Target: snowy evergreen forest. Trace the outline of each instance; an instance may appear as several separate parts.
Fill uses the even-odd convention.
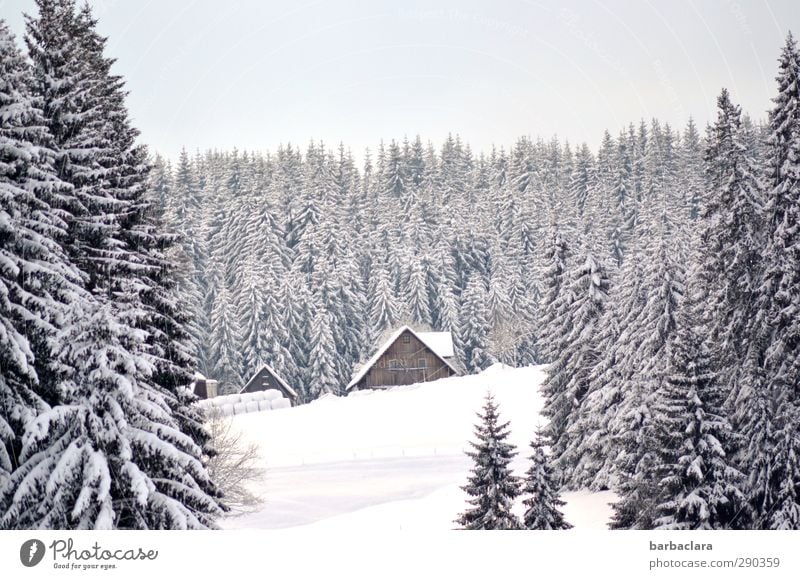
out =
[[[655,251],[651,237],[642,235],[665,224],[663,241],[684,251],[689,228],[698,215],[705,186],[702,136],[691,121],[681,131],[655,121],[625,128],[615,139],[607,132],[596,156],[587,146],[522,138],[511,148],[476,154],[455,135],[448,138],[439,151],[419,137],[379,144],[360,170],[343,144],[332,150],[312,142],[304,153],[292,144],[266,154],[231,151],[183,152],[174,166],[158,158],[153,182],[169,228],[182,239],[179,250],[181,300],[193,321],[189,329],[201,372],[236,390],[266,361],[309,401],[326,392],[341,394],[357,363],[370,355],[385,332],[403,324],[453,332],[458,358],[471,373],[499,361],[515,366],[543,361],[560,349],[565,330],[556,326],[552,304],[560,289],[562,269],[591,255],[608,280],[621,278],[623,263],[638,264],[641,252]],[[754,155],[758,152],[762,129],[745,120],[743,136]]]
[[[546,247],[540,342],[543,359],[551,363],[544,389],[553,454],[567,488],[614,489],[622,498],[614,507],[613,529],[800,529],[800,201],[800,54],[790,33],[780,53],[776,93],[764,127],[752,128],[724,89],[717,100],[717,118],[707,129],[700,155],[683,156],[673,170],[670,140],[652,131],[644,148],[645,185],[640,193],[625,184],[616,187],[611,199],[624,209],[628,198],[643,200],[623,228],[592,222],[576,236],[561,222]],[[696,140],[686,137],[683,150],[694,149]]]
[[[780,52],[776,95],[764,121],[751,121],[722,90],[716,119],[706,128],[643,121],[605,135],[599,148],[522,136],[511,148],[474,151],[455,134],[436,147],[419,137],[382,142],[358,164],[345,144],[286,145],[273,152],[183,151],[178,159],[151,158],[125,108],[126,90],[89,8],[77,8],[75,0],[36,0],[37,14],[27,17],[24,50],[0,19],[0,528],[212,528],[226,507],[206,468],[211,438],[188,387],[196,370],[222,383],[223,393],[238,391],[262,363],[269,363],[308,403],[326,393],[341,395],[356,368],[398,324],[453,333],[457,357],[470,374],[499,361],[510,365],[551,364],[544,388],[552,473],[537,438],[535,465],[554,478],[567,489],[616,490],[614,528],[716,529],[721,528],[800,529],[800,54],[790,34]]]

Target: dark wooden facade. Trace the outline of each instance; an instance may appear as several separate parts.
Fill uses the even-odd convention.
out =
[[[279,390],[293,405],[297,405],[297,393],[280,378],[275,373],[271,368],[265,365],[252,377],[239,393],[249,393],[268,390]]]
[[[195,373],[193,385],[194,393],[202,400],[216,397],[218,394],[218,381],[209,379],[202,375],[203,374]]]
[[[448,377],[456,374],[453,368],[445,362],[409,330],[404,330],[378,359],[360,380],[351,387],[355,389],[371,389],[411,384],[435,380]]]

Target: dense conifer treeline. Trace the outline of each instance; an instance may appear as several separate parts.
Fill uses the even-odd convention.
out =
[[[622,263],[641,264],[645,252],[654,256],[680,244],[699,206],[705,186],[701,139],[693,122],[680,132],[655,121],[626,128],[616,139],[607,134],[597,155],[565,143],[521,138],[510,151],[495,148],[489,154],[476,154],[456,136],[449,136],[439,150],[417,138],[381,144],[358,171],[351,153],[341,144],[335,152],[312,142],[304,153],[291,144],[267,154],[232,151],[183,152],[174,167],[159,158],[155,170],[167,223],[182,239],[180,251],[182,300],[194,318],[191,333],[201,372],[222,381],[231,390],[245,382],[263,361],[272,365],[309,401],[324,391],[341,393],[357,363],[370,354],[382,334],[401,323],[453,332],[459,358],[469,372],[499,361],[517,365],[548,361],[563,354],[573,327],[564,327],[568,295],[582,304],[586,324],[595,323],[603,311],[611,280],[621,277]],[[660,245],[640,241],[658,230]],[[571,388],[584,389],[586,377],[576,376]],[[569,270],[579,259],[584,269],[579,277]]]

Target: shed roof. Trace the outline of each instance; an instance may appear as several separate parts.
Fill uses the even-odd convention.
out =
[[[288,385],[269,364],[262,364],[258,371],[254,373],[251,378],[240,391],[240,393],[244,392],[261,373],[265,370],[271,374],[275,379],[286,391],[292,398],[296,399],[298,395],[295,390]]]

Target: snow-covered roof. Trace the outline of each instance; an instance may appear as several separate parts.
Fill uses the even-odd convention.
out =
[[[450,358],[454,356],[454,346],[451,332],[420,332],[416,334],[420,340],[424,343],[435,353],[442,358]]]
[[[194,374],[193,379],[194,377],[194,381],[205,381],[206,379],[206,377],[202,374],[199,372],[195,371]]]
[[[298,396],[295,390],[288,385],[269,364],[262,364],[258,371],[257,371],[240,391],[240,394],[245,392],[248,387],[263,370],[267,370],[292,397],[296,399]]]
[[[429,348],[437,357],[458,375],[458,371],[454,366],[447,358],[453,357],[454,351],[451,332],[416,332],[408,326],[402,326],[391,335],[368,361],[363,364],[347,386],[345,390],[349,390],[359,382],[378,361],[386,351],[400,336],[403,332],[408,331]]]

